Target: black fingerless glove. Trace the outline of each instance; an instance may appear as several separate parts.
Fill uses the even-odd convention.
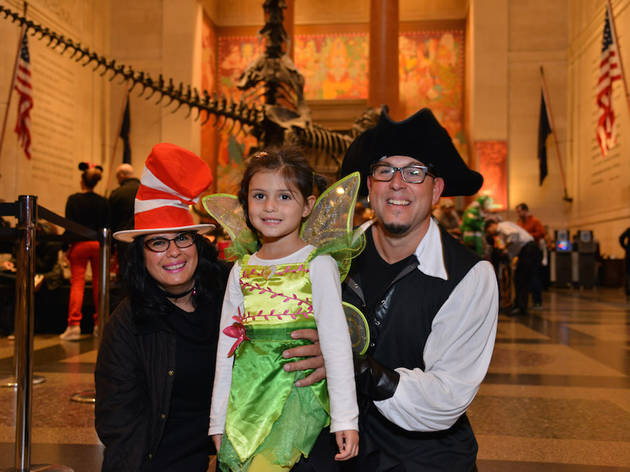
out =
[[[393,396],[398,385],[400,374],[397,372],[382,365],[369,356],[354,358],[356,388],[357,386],[357,393],[365,396],[374,401],[379,401],[387,399]]]

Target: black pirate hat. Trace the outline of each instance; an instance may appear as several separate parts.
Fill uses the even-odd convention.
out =
[[[426,165],[431,173],[444,179],[445,185],[442,196],[473,195],[479,190],[483,182],[483,176],[468,167],[459,154],[446,130],[439,123],[429,108],[423,108],[409,118],[399,122],[392,121],[384,108],[376,126],[365,131],[354,140],[345,154],[341,169],[342,176],[358,170],[362,176],[361,195],[367,195],[367,185],[365,181],[370,172],[370,166],[384,157],[398,155],[412,157]]]

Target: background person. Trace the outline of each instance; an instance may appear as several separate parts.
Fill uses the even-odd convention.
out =
[[[116,178],[120,186],[113,190],[108,199],[110,208],[112,233],[124,230],[132,229],[134,226],[134,202],[136,193],[140,185],[139,179],[135,177],[133,167],[129,164],[123,162],[116,170]],[[115,240],[114,244],[120,274],[124,271],[125,255],[127,243]]]
[[[485,238],[483,233],[486,215],[487,215],[492,204],[492,199],[488,196],[483,195],[478,197],[466,207],[462,216],[462,222],[460,227],[462,234],[462,240],[465,246],[476,252],[478,256],[483,258],[487,255],[486,252]]]
[[[60,339],[68,341],[76,341],[80,339],[81,333],[82,308],[85,285],[85,276],[88,263],[90,264],[92,275],[92,287],[94,306],[95,310],[93,315],[95,332],[97,328],[97,317],[99,276],[98,272],[99,262],[99,241],[79,241],[71,244],[66,255],[70,263],[71,283],[69,301],[67,329],[60,335]],[[67,201],[65,211],[65,217],[95,231],[99,231],[110,224],[109,208],[107,200],[94,192],[94,188],[102,177],[102,166],[91,166],[83,161],[78,168],[82,171],[80,183],[81,192],[70,195]]]
[[[485,226],[485,231],[488,236],[500,236],[505,244],[505,248],[512,262],[517,257],[516,268],[514,274],[515,305],[509,314],[513,315],[527,315],[528,301],[533,278],[541,260],[541,252],[533,237],[526,231],[514,223],[507,221],[503,221],[499,222],[495,219],[487,219]]]
[[[542,254],[546,254],[547,250],[545,240],[546,230],[542,222],[531,214],[526,203],[521,203],[515,207],[518,218],[517,224],[528,232],[533,237],[541,252],[541,262],[535,270],[532,279],[532,286],[531,288],[533,308],[542,308],[542,300],[543,280],[545,277],[543,271],[543,261]]]
[[[461,238],[462,233],[460,228],[461,224],[461,219],[457,213],[454,201],[449,198],[441,198],[437,209],[435,213],[435,216],[439,223],[453,236],[458,239]]]
[[[362,310],[369,323],[371,341],[366,356],[356,360],[355,371],[360,410],[360,455],[348,470],[360,472],[381,471],[470,471],[475,467],[477,443],[466,413],[487,371],[493,349],[497,325],[498,297],[496,279],[491,265],[474,254],[438,226],[430,212],[441,196],[470,195],[478,191],[483,179],[463,162],[447,133],[428,108],[401,122],[393,122],[383,113],[377,125],[355,139],[345,156],[342,167],[343,175],[358,170],[367,179],[370,201],[377,221],[366,233],[366,249],[354,261],[343,286],[344,299]]]

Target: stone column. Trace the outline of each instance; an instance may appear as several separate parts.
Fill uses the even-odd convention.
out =
[[[396,119],[402,119],[398,116],[399,92],[398,54],[398,29],[399,13],[398,0],[370,0],[369,81],[369,88],[368,105],[375,107],[385,104],[389,106],[390,116]]]
[[[473,169],[481,171],[479,157],[476,153],[476,143],[491,141],[499,141],[508,142],[509,109],[508,104],[508,84],[509,4],[502,0],[473,0],[470,4],[467,22],[466,53],[466,120],[467,138],[469,145],[469,154],[468,165]],[[509,177],[509,157],[512,151],[508,150],[507,174]],[[508,179],[508,208],[510,207],[509,196],[510,188]]]

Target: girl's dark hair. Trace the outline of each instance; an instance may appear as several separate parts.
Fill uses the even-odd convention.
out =
[[[171,308],[165,294],[158,286],[156,282],[146,269],[144,254],[144,246],[145,236],[137,236],[127,249],[127,261],[123,275],[123,282],[130,301],[136,322],[140,324],[151,317],[167,314]],[[198,254],[198,265],[194,275],[196,294],[192,300],[195,307],[211,304],[220,310],[229,270],[225,264],[218,260],[218,253],[212,244],[204,237],[195,232],[194,241]]]
[[[325,190],[328,185],[325,178],[315,173],[301,148],[294,146],[284,146],[277,148],[270,148],[257,152],[250,157],[242,178],[238,196],[239,201],[243,209],[247,224],[253,232],[257,232],[250,222],[248,211],[248,197],[250,181],[256,173],[263,171],[280,171],[288,184],[298,189],[304,200],[311,195],[317,195]]]

